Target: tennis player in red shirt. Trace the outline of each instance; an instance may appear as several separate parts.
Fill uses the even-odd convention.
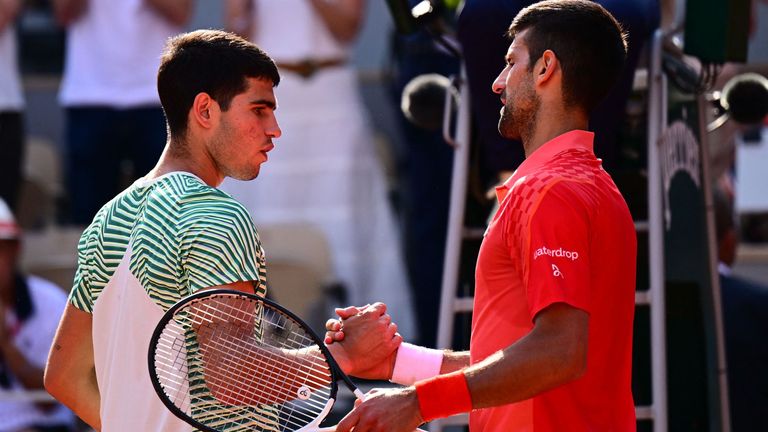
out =
[[[402,344],[392,360],[392,379],[409,387],[375,391],[340,422],[337,431],[378,432],[412,431],[421,422],[469,411],[471,432],[635,431],[636,426],[631,387],[631,359],[636,261],[636,238],[632,219],[623,197],[592,151],[593,134],[587,131],[589,113],[607,93],[621,72],[626,52],[625,35],[616,20],[599,4],[584,0],[556,0],[537,3],[521,11],[510,25],[511,46],[506,54],[506,66],[492,85],[503,105],[498,129],[504,137],[522,140],[527,157],[510,179],[497,189],[499,208],[488,228],[479,253],[476,270],[476,288],[470,352],[440,351]],[[329,321],[329,338],[337,340],[355,329]],[[341,319],[358,311],[354,307],[339,312]]]

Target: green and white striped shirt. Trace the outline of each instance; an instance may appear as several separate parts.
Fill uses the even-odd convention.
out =
[[[191,427],[174,416],[162,403],[155,393],[148,372],[147,356],[151,335],[164,312],[181,299],[201,289],[243,281],[252,281],[256,294],[266,295],[266,278],[264,253],[251,218],[245,209],[229,195],[209,186],[190,173],[176,172],[148,181],[138,181],[103,207],[83,234],[78,247],[78,268],[69,300],[77,308],[92,314],[92,335],[97,382],[100,393],[100,413],[103,432],[147,430],[170,432],[191,431]],[[269,410],[255,409],[260,416],[271,414]]]
[[[243,206],[226,193],[207,185],[192,174],[179,172],[166,175],[148,183],[137,182],[103,207],[81,237],[78,248],[78,267],[69,301],[79,309],[92,313],[96,301],[117,268],[130,244],[132,251],[129,268],[155,303],[165,310],[184,297],[204,288],[242,281],[253,281],[256,294],[266,295],[266,275],[264,253],[251,218]]]

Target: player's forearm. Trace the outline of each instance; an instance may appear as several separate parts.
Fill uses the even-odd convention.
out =
[[[97,431],[101,430],[100,413],[100,396],[94,368],[88,374],[81,376],[74,375],[68,376],[58,376],[46,373],[45,378],[45,388],[54,398],[71,409],[80,418]]]
[[[349,42],[355,39],[358,33],[362,23],[364,12],[365,0],[310,0],[312,5],[318,13],[334,37],[341,42]]]
[[[586,368],[586,341],[576,341],[563,339],[547,340],[530,334],[513,345],[490,356],[465,370],[465,375],[471,396],[473,408],[478,409],[506,404],[528,399],[538,394],[567,383],[583,375]]]
[[[443,359],[440,370],[440,375],[449,373],[468,367],[470,363],[470,355],[468,351],[456,352],[448,350],[444,350],[443,355]]]
[[[192,8],[192,0],[146,0],[147,4],[151,6],[164,18],[168,21],[178,26],[183,26],[188,22],[191,16]]]
[[[92,315],[69,303],[66,307],[51,347],[44,375],[44,384],[47,391],[55,398],[70,408],[81,418],[95,429],[99,431],[101,425],[99,416],[100,398],[95,370],[93,346],[91,338],[92,330]]]
[[[273,405],[282,404],[293,399],[304,391],[312,391],[330,386],[332,375],[324,354],[315,348],[309,348],[294,350],[258,346],[259,340],[254,340],[230,355],[223,356],[220,352],[213,355],[203,354],[205,373],[208,387],[215,398],[228,405]],[[239,365],[237,373],[237,384],[233,385],[229,377],[232,373],[232,364]],[[280,373],[265,372],[276,368]],[[203,349],[203,351],[217,351]]]

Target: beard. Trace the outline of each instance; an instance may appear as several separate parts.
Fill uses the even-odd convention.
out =
[[[260,169],[260,164],[255,165],[249,164],[247,160],[243,160],[242,155],[239,155],[233,145],[238,139],[233,131],[226,121],[222,121],[221,130],[213,138],[210,147],[211,156],[218,169],[225,177],[229,177],[241,181],[249,181],[254,179],[258,176]]]
[[[505,98],[506,102],[501,113],[498,125],[498,131],[505,138],[509,139],[526,141],[532,134],[536,124],[540,103],[540,99],[533,89],[533,85],[531,80],[525,80],[512,94],[508,94]]]

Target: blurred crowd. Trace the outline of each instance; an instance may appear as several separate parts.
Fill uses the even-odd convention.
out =
[[[4,389],[42,389],[42,366],[71,282],[78,233],[107,201],[148,171],[156,162],[166,142],[165,122],[156,89],[156,73],[164,40],[188,28],[197,4],[192,0],[0,0],[0,311],[0,387]],[[392,125],[398,132],[385,134],[373,128],[360,92],[351,54],[366,20],[366,0],[222,0],[220,26],[252,40],[274,57],[280,71],[277,117],[283,132],[257,181],[246,183],[228,180],[221,187],[245,205],[265,239],[268,261],[270,257],[270,234],[285,226],[302,227],[322,237],[320,251],[328,262],[316,274],[317,292],[305,310],[320,320],[336,305],[385,301],[405,337],[435,347],[453,152],[436,127],[412,124],[399,111]],[[461,50],[472,100],[473,144],[469,199],[475,221],[482,226],[492,205],[485,192],[507,177],[524,158],[521,145],[502,139],[497,132],[499,102],[490,85],[502,67],[508,42],[503,35],[513,16],[531,1],[469,0],[437,2],[439,19]],[[666,18],[661,14],[672,2],[653,0],[601,0],[629,31],[629,61],[621,84],[594,113],[591,126],[597,133],[596,152],[612,175],[636,168],[639,159],[626,139],[636,68],[647,60],[646,43]],[[53,18],[66,37],[58,98],[64,117],[61,145],[42,143],[25,132],[25,124],[50,121],[25,108],[17,23],[27,7]],[[426,73],[457,74],[462,61],[424,29],[406,35],[384,34],[392,43],[382,87],[387,97],[378,103],[398,107],[402,91],[413,78]],[[72,430],[74,419],[62,406],[40,401],[16,402],[0,398],[0,432]],[[724,210],[734,222],[733,187],[736,146],[729,146],[717,183],[728,204]],[[40,266],[64,289],[21,270],[34,270],[35,259],[58,250],[53,265]],[[768,225],[763,218],[748,218],[748,241],[768,241]],[[756,133],[765,146],[768,136],[759,121],[736,129],[727,139]],[[301,255],[302,239],[275,236],[273,250],[278,251],[281,242],[296,245],[286,255]],[[717,231],[719,240],[738,233],[736,223]],[[22,259],[22,238],[32,250],[28,263]],[[731,267],[734,253],[720,260]],[[272,290],[281,302],[280,289],[276,285]],[[280,275],[277,263],[274,280]]]

